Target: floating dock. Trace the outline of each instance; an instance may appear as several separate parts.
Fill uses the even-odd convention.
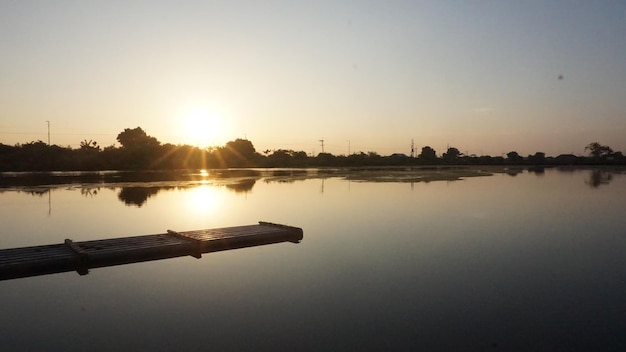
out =
[[[63,244],[57,244],[0,250],[0,280],[4,280],[72,271],[76,271],[82,275],[88,274],[89,269],[185,256],[192,256],[199,259],[205,253],[284,242],[300,242],[303,238],[303,230],[300,228],[260,221],[259,224],[242,226],[179,232],[167,230],[167,233],[119,238],[76,242],[67,238]]]

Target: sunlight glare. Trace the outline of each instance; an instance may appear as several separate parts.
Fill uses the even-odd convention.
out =
[[[218,191],[220,190],[216,187],[208,185],[204,185],[197,187],[193,188],[188,194],[188,198],[186,202],[186,205],[189,210],[196,213],[206,214],[215,212],[219,203],[219,199],[221,196]]]
[[[201,147],[206,147],[215,145],[217,140],[221,135],[222,131],[222,123],[220,114],[213,109],[206,107],[195,107],[185,109],[182,114],[183,143]]]

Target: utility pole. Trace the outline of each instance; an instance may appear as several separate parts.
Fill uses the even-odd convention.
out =
[[[48,146],[50,146],[50,121],[48,120],[46,120],[47,124],[47,130],[48,142]]]
[[[411,158],[414,158],[415,153],[414,148],[414,141],[412,138],[411,143]]]
[[[348,140],[348,156],[350,156],[350,150],[351,152],[350,144],[350,140]]]
[[[319,141],[321,144],[322,153],[324,153],[324,139],[320,139]]]

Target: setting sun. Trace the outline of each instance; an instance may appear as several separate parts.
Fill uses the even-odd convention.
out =
[[[221,135],[223,127],[220,114],[214,109],[206,107],[197,107],[195,108],[186,109],[182,112],[181,121],[181,131],[184,143],[201,147],[205,147],[215,145],[217,140]]]

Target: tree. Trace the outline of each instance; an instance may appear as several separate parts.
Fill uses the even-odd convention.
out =
[[[545,163],[545,153],[541,152],[537,152],[533,155],[529,155],[528,158],[529,162],[533,163],[534,164],[541,164]]]
[[[252,143],[246,139],[237,139],[234,141],[230,141],[223,147],[219,148],[213,153],[216,158],[218,163],[216,166],[221,167],[244,167],[253,165],[253,162],[257,157],[256,151]]]
[[[321,153],[319,153],[315,158],[315,163],[320,166],[329,166],[333,165],[336,159],[336,158],[333,154],[325,152]]]
[[[226,144],[226,148],[231,152],[237,157],[246,160],[251,160],[255,155],[256,151],[253,145],[249,140],[245,139],[239,139],[239,138],[234,141],[230,141]]]
[[[267,157],[267,160],[271,162],[270,166],[278,166],[285,165],[289,164],[290,160],[292,157],[292,151],[288,150],[280,149],[276,150],[272,153],[272,154]]]
[[[458,149],[454,147],[449,147],[447,151],[444,154],[443,152],[442,158],[447,161],[453,161],[462,155]]]
[[[98,146],[97,142],[92,140],[87,141],[86,139],[80,142],[80,149],[83,150],[100,150],[100,146]]]
[[[613,151],[609,146],[603,145],[597,142],[594,142],[589,144],[585,147],[585,151],[589,151],[590,156],[594,158],[597,158],[609,156],[614,153],[613,152]]]
[[[292,157],[297,160],[303,161],[307,160],[308,156],[307,156],[306,152],[302,151],[297,151],[292,154]]]
[[[148,136],[144,130],[139,127],[132,129],[126,128],[123,132],[119,133],[117,137],[117,141],[121,144],[123,148],[148,147],[152,147],[159,146],[160,142],[154,137]]]
[[[158,162],[161,158],[160,151],[161,147],[160,143],[155,137],[149,136],[139,127],[132,129],[127,128],[117,136],[117,140],[122,146],[119,152],[112,161],[115,168],[122,169],[151,169],[158,168]]]
[[[432,148],[429,146],[424,146],[421,151],[421,152],[418,156],[419,159],[426,161],[435,161],[437,157],[436,155],[436,151]]]
[[[507,161],[511,162],[512,163],[519,163],[523,161],[523,157],[521,157],[516,151],[512,151],[508,153],[507,154]]]

